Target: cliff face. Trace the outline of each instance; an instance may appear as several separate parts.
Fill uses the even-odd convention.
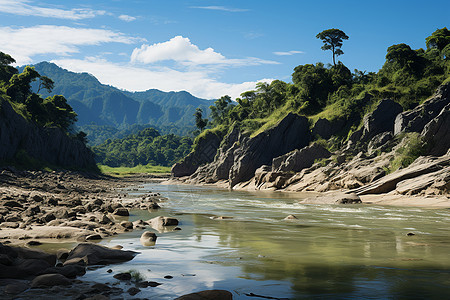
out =
[[[271,163],[272,159],[297,148],[302,148],[308,145],[310,138],[309,126],[307,118],[293,114],[289,114],[276,126],[253,137],[242,134],[236,129],[235,129],[225,137],[221,147],[214,152],[213,160],[205,163],[200,167],[191,172],[180,172],[181,167],[189,161],[195,156],[195,152],[199,154],[205,152],[210,147],[210,143],[205,141],[203,145],[185,159],[185,163],[177,164],[172,168],[172,174],[176,177],[185,176],[189,176],[189,181],[193,183],[200,183],[205,182],[209,183],[221,180],[228,180],[231,188],[239,182],[250,180],[254,175],[256,170],[262,165]],[[210,141],[214,142],[214,138]],[[219,143],[212,143],[215,145]]]
[[[222,180],[227,182],[230,188],[263,189],[281,189],[293,191],[307,191],[350,190],[356,193],[382,193],[394,191],[403,194],[430,193],[448,193],[450,189],[450,150],[450,83],[440,86],[433,96],[421,105],[410,111],[402,112],[401,106],[391,100],[384,100],[369,114],[364,117],[362,128],[351,135],[347,143],[332,154],[319,144],[308,145],[312,136],[307,118],[290,113],[274,127],[253,137],[240,133],[236,127],[224,138],[212,157],[181,175],[185,183],[214,183]],[[422,157],[409,167],[386,175],[386,171],[390,168],[393,160],[398,159],[404,149],[410,147],[410,136],[403,134],[416,132],[417,138],[426,143],[423,150],[426,157]],[[346,125],[341,122],[333,126],[327,121],[322,121],[321,125],[313,127],[312,132],[321,132],[321,136],[327,136],[328,128],[335,133]],[[199,147],[190,157],[194,157],[206,149],[208,141],[203,141],[204,149]],[[173,172],[174,177],[180,177],[180,173]],[[420,162],[430,163],[423,167]],[[435,160],[433,156],[442,156]],[[416,168],[422,168],[419,173]]]
[[[60,128],[45,128],[39,127],[27,121],[23,117],[16,113],[9,102],[0,99],[0,160],[13,160],[17,153],[22,150],[26,152],[29,156],[38,160],[47,162],[54,165],[65,167],[87,168],[95,166],[94,155],[81,141],[68,137]]]

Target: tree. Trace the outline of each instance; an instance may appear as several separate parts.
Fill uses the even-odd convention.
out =
[[[17,69],[10,65],[16,62],[14,58],[11,57],[11,56],[0,51],[0,85],[1,85],[3,81],[4,83],[9,81],[9,80],[13,75],[18,73]]]
[[[210,106],[211,114],[212,119],[213,119],[215,124],[221,124],[225,122],[227,118],[228,113],[231,109],[233,106],[231,103],[231,97],[227,95],[225,95],[220,98],[213,103],[215,104]]]
[[[438,29],[432,33],[432,35],[426,38],[426,44],[428,49],[436,48],[440,51],[442,51],[449,43],[450,45],[450,31],[445,27],[441,29]]]
[[[38,87],[38,91],[35,93],[39,93],[42,88],[46,89],[48,93],[51,93],[54,87],[54,81],[48,77],[46,76],[40,76],[40,82]]]
[[[205,128],[208,122],[208,120],[203,118],[202,117],[203,112],[201,108],[197,108],[195,113],[194,113],[196,125],[200,130],[201,131]]]
[[[347,40],[349,37],[342,31],[338,29],[331,29],[325,30],[316,35],[316,39],[317,38],[322,40],[324,44],[321,48],[323,50],[332,50],[333,60],[333,65],[336,65],[335,58],[335,56],[338,56],[343,54],[344,52],[340,49],[342,45],[343,40]]]

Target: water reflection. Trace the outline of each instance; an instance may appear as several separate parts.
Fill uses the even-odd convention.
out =
[[[150,190],[159,192],[170,199],[159,212],[137,212],[130,218],[147,220],[158,215],[176,216],[180,221],[181,231],[159,233],[156,245],[149,249],[132,241],[142,233],[138,231],[110,240],[110,244],[117,244],[120,239],[131,248],[143,252],[122,269],[140,268],[149,280],[157,280],[168,273],[179,276],[151,291],[157,299],[170,299],[177,295],[207,288],[222,288],[233,291],[235,299],[254,299],[244,295],[251,292],[255,294],[296,299],[323,298],[335,299],[386,298],[444,298],[450,295],[450,224],[448,211],[405,208],[359,206],[318,206],[297,204],[298,195],[275,193],[248,193],[190,187],[162,186],[148,186]],[[282,219],[291,214],[298,219],[286,221]],[[197,274],[191,277],[183,277],[182,274]],[[224,215],[232,218],[216,218]],[[408,236],[409,231],[416,235]]]

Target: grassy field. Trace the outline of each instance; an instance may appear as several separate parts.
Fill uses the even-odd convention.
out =
[[[102,173],[114,176],[125,176],[135,174],[144,173],[155,174],[159,174],[170,173],[170,167],[158,166],[144,165],[140,165],[133,167],[112,167],[104,165],[99,164],[98,167]]]

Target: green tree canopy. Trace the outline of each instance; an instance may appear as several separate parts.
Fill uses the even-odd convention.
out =
[[[349,38],[342,30],[336,29],[332,28],[334,29],[328,29],[321,32],[316,35],[316,38],[321,39],[324,44],[321,48],[323,50],[330,50],[332,51],[333,61],[333,65],[336,65],[335,57],[343,54],[344,53],[340,48],[342,47],[343,41],[343,40],[347,40]]]
[[[213,103],[215,104],[210,106],[211,114],[214,124],[220,124],[224,123],[227,119],[228,112],[232,109],[233,105],[231,103],[232,101],[230,96],[226,95],[220,98]]]
[[[432,35],[426,38],[426,45],[428,49],[435,48],[436,48],[440,51],[442,51],[446,46],[450,44],[450,31],[445,27],[441,29],[438,29],[432,33]]]
[[[209,120],[202,118],[203,111],[201,108],[197,108],[195,113],[194,113],[196,125],[200,130],[201,131],[205,128]]]

